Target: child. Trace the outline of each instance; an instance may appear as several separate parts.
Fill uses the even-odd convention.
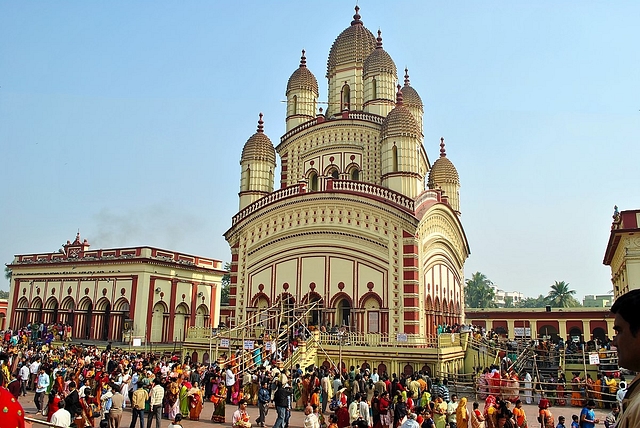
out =
[[[578,415],[572,415],[572,419],[571,428],[578,428],[580,427],[579,423],[579,419]]]
[[[566,428],[565,423],[565,417],[563,416],[559,416],[558,419],[558,423],[556,428]]]
[[[338,419],[336,415],[334,414],[330,414],[329,417],[329,424],[328,428],[338,428],[337,423]]]

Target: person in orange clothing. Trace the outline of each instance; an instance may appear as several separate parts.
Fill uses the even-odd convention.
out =
[[[0,386],[0,409],[2,409],[2,416],[0,424],[1,427],[16,428],[25,428],[25,415],[23,407],[9,390],[3,386]],[[4,378],[5,374],[0,372],[0,385],[6,384],[8,380]],[[0,361],[8,361],[8,355],[4,352],[0,354]]]
[[[311,396],[309,404],[314,410],[320,408],[320,387],[315,387]]]
[[[513,410],[513,414],[516,424],[516,428],[523,428],[527,427],[526,415],[524,409],[523,410],[523,405],[521,400],[517,400],[515,404],[515,408]]]
[[[602,395],[602,374],[598,373],[596,381],[593,384],[593,396],[598,408],[603,408]]]

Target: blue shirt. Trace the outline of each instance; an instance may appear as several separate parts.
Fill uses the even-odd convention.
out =
[[[584,414],[585,418],[585,419],[593,421],[594,419],[595,421],[595,412],[592,410],[585,407],[581,412],[580,419],[581,421]],[[595,428],[595,423],[591,422],[586,422],[586,421],[581,424],[581,428]]]

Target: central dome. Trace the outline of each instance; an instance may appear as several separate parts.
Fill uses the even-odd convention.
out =
[[[355,8],[356,13],[350,27],[346,28],[336,39],[333,44],[330,51],[327,64],[327,79],[331,76],[337,67],[346,64],[356,63],[361,66],[366,59],[376,47],[376,40],[374,35],[365,27],[360,19],[362,17],[358,14],[359,8],[357,5]]]

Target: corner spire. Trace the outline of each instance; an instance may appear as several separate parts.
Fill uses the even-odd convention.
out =
[[[440,157],[446,157],[446,153],[444,139],[445,138],[441,137],[440,141]]]
[[[401,87],[398,83],[397,87],[396,100],[396,106],[402,106],[403,104],[403,97],[401,89]]]
[[[264,123],[262,119],[263,117],[263,112],[259,113],[259,118],[257,130],[258,133],[262,133],[264,132],[263,127],[264,129],[263,125]]]
[[[306,68],[306,60],[305,51],[303,48],[302,53],[302,54],[300,62],[300,68]]]
[[[408,72],[408,68],[405,67],[404,84],[404,86],[410,86],[410,82]]]
[[[382,49],[382,42],[381,31],[379,28],[378,32],[378,36],[376,40],[377,40],[376,49]]]
[[[352,27],[354,25],[363,25],[362,21],[360,20],[361,16],[359,13],[360,8],[356,4],[355,9],[355,13],[353,16],[354,20],[351,23]]]

